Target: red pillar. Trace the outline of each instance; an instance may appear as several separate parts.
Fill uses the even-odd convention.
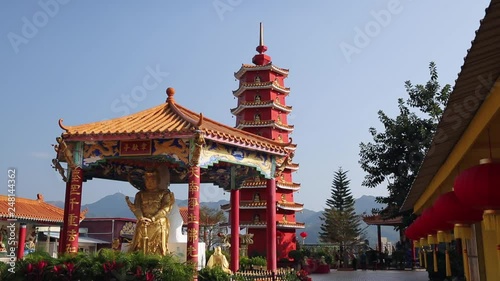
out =
[[[69,198],[71,187],[71,180],[67,180],[66,185],[65,196],[64,205],[63,226],[61,227],[58,248],[58,253],[60,254],[64,253],[64,249],[65,250],[63,241],[67,240],[66,239],[65,230],[65,226],[67,226],[67,220],[69,208]]]
[[[230,217],[231,221],[231,254],[230,269],[234,272],[238,271],[239,267],[239,227],[240,223],[239,214],[240,192],[237,188],[231,191],[231,199],[230,197],[231,205],[231,213]]]
[[[63,239],[59,242],[62,243],[62,252],[69,254],[78,252],[78,247],[79,227],[80,219],[81,199],[83,176],[83,170],[79,167],[77,167],[71,171],[70,183],[67,187],[66,192],[65,213],[63,231]]]
[[[17,252],[17,259],[19,260],[23,258],[24,254],[25,243],[26,237],[26,224],[22,223],[21,223],[19,229],[19,238]]]
[[[200,195],[199,191],[200,187],[200,166],[191,166],[189,173],[188,203],[188,233],[187,250],[186,261],[194,263],[196,266],[198,263],[198,252],[199,230],[199,199]]]
[[[377,225],[377,231],[378,243],[378,247],[380,252],[383,252],[382,244],[381,233],[381,225]]]
[[[266,216],[267,227],[266,231],[267,237],[267,269],[273,271],[271,272],[276,273],[277,267],[276,237],[276,229],[277,225],[276,220],[276,184],[275,179],[267,179],[267,201],[266,208],[267,218]]]

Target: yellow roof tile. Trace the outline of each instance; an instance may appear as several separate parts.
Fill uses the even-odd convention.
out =
[[[65,126],[60,119],[60,127],[66,131],[62,135],[64,139],[71,140],[106,140],[143,139],[152,139],[176,137],[188,137],[192,135],[195,130],[201,130],[204,134],[204,138],[258,150],[261,150],[276,154],[283,155],[287,154],[286,148],[287,144],[280,143],[236,128],[230,127],[205,117],[175,103],[172,92],[166,103],[129,115],[108,120],[73,126]]]

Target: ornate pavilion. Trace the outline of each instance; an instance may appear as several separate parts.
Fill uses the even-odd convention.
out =
[[[285,105],[283,87],[284,71],[273,66],[269,60],[264,60],[253,68],[243,66],[238,75],[252,79],[260,72],[262,82],[256,86],[261,92],[262,103],[245,110],[244,95],[240,96],[240,108],[247,113],[262,107],[261,119],[273,123],[261,135],[240,129],[243,123],[237,128],[226,126],[192,111],[176,103],[174,88],[168,88],[166,102],[152,108],[123,117],[80,125],[66,126],[61,119],[59,124],[63,132],[57,139],[55,166],[66,181],[66,193],[63,234],[60,252],[72,253],[76,251],[75,240],[78,236],[78,221],[84,182],[96,178],[131,182],[138,190],[144,187],[142,176],[146,170],[154,168],[169,168],[171,184],[185,184],[188,195],[187,261],[196,263],[198,255],[200,183],[212,183],[230,192],[231,257],[230,267],[234,271],[238,270],[239,260],[239,228],[248,225],[251,216],[259,213],[261,222],[257,228],[261,249],[266,252],[268,269],[275,272],[277,264],[277,243],[293,242],[294,229],[304,225],[295,222],[293,213],[303,206],[293,203],[293,193],[298,187],[291,182],[291,172],[298,166],[291,161],[296,147],[287,140],[290,125],[286,125],[286,114],[290,108]],[[256,192],[251,189],[258,189],[260,198],[264,200],[264,209],[247,212],[238,212]],[[276,82],[267,82],[277,74],[281,75]],[[67,163],[68,173],[62,168],[61,162]],[[280,115],[281,121],[268,121]],[[256,122],[253,126],[260,127],[262,123]],[[268,58],[261,50],[260,56]],[[242,82],[240,89],[245,89]],[[251,82],[248,87],[255,87]],[[258,48],[265,48],[262,44]]]
[[[500,165],[498,161],[500,152],[500,0],[492,0],[488,8],[465,59],[429,150],[401,210],[412,210],[420,217],[407,228],[406,234],[415,241],[416,246],[434,253],[439,252],[438,246],[453,239],[462,250],[463,270],[466,280],[500,280]]]

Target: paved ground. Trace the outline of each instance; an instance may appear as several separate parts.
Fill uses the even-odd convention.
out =
[[[315,281],[383,281],[428,281],[428,276],[427,272],[423,271],[398,271],[392,270],[386,271],[382,270],[374,271],[369,270],[363,271],[339,271],[333,270],[328,274],[311,274],[312,280]]]

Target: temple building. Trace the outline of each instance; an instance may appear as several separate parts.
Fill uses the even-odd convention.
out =
[[[466,280],[500,280],[500,165],[498,161],[500,155],[500,0],[492,0],[468,51],[430,147],[402,207],[402,211],[411,210],[419,217],[406,229],[406,235],[415,241],[415,246],[427,252],[443,254],[443,247],[436,246],[455,240],[455,244],[461,253],[463,263],[454,263],[446,276],[450,276],[455,270],[453,266],[459,264]]]
[[[230,110],[236,118],[236,128],[282,143],[288,143],[287,148],[291,153],[295,153],[296,145],[292,143],[290,136],[294,129],[293,125],[288,124],[287,116],[292,112],[292,107],[286,104],[286,98],[291,90],[285,86],[284,82],[288,75],[289,70],[277,67],[273,64],[270,56],[265,53],[267,49],[263,41],[263,28],[261,23],[259,44],[256,49],[258,53],[252,59],[253,64],[244,64],[234,75],[239,82],[239,88],[232,93],[237,99],[237,107]],[[265,194],[266,183],[264,179],[258,176],[244,182],[241,190],[240,207],[240,226],[248,228],[248,232],[254,235],[254,244],[249,245],[248,251],[249,255],[261,255],[265,254],[266,226],[270,223],[277,224],[277,250],[279,258],[288,258],[288,252],[296,248],[296,229],[304,228],[304,223],[296,222],[295,212],[303,210],[303,204],[294,202],[294,193],[300,189],[300,184],[293,182],[292,173],[298,170],[299,164],[290,162],[285,165],[282,173],[276,180],[276,205],[276,218],[274,222],[267,222],[266,207],[269,201]],[[225,210],[230,210],[230,204],[221,207]]]

